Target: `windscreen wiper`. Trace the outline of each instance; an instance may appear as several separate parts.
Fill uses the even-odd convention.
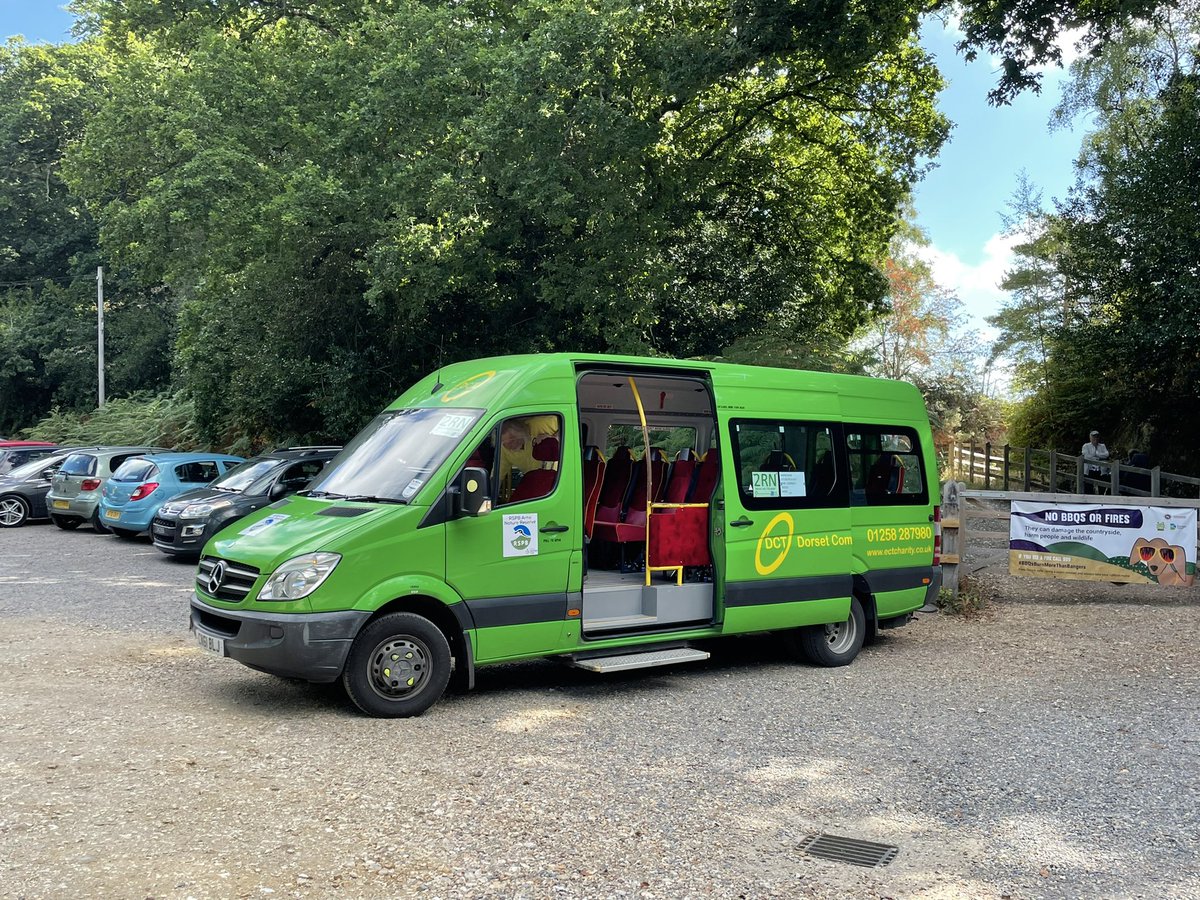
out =
[[[333,499],[346,499],[346,495],[319,490],[307,491],[297,492],[297,496]]]
[[[341,498],[349,502],[368,502],[407,505],[407,501],[398,498],[382,497],[367,495],[354,495]]]

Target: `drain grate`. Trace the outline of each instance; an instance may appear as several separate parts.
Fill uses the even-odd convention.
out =
[[[798,846],[799,851],[814,857],[866,867],[882,867],[893,861],[898,853],[898,847],[859,839],[826,834],[813,834],[803,839]]]

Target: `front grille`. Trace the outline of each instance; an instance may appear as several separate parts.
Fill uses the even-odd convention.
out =
[[[210,556],[205,556],[200,560],[196,580],[197,588],[207,594],[223,600],[238,602],[246,598],[260,574],[257,568]],[[223,570],[219,586],[214,592],[210,583],[219,564]]]
[[[177,531],[177,522],[157,516],[153,518],[151,525],[151,535],[153,539],[165,543],[173,543],[175,539]]]

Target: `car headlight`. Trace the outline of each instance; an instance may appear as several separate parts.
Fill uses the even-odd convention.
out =
[[[263,600],[288,601],[300,599],[309,595],[319,587],[334,569],[341,558],[341,554],[325,552],[317,552],[294,558],[282,564],[267,580],[259,592],[258,599]]]
[[[181,518],[203,518],[208,516],[214,511],[230,505],[229,501],[219,501],[210,503],[206,502],[184,506],[180,515]]]

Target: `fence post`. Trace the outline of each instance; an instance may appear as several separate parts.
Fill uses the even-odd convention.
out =
[[[942,567],[943,587],[950,591],[952,596],[957,597],[959,586],[959,564],[964,543],[963,512],[960,501],[960,496],[965,487],[963,483],[951,481],[943,485],[941,507],[942,543]]]
[[[1003,478],[1003,489],[1007,492],[1010,488],[1010,446],[1006,443],[1003,448],[1004,471]]]
[[[1151,497],[1157,497],[1161,496],[1160,489],[1161,491],[1161,470],[1159,466],[1156,466],[1151,469],[1150,479],[1151,477]]]
[[[957,447],[956,443],[952,441],[949,446],[949,456],[947,470],[947,474],[949,481],[954,479],[957,460]]]
[[[1027,492],[1031,491],[1031,475],[1032,471],[1031,460],[1031,448],[1027,446],[1024,449],[1023,484],[1023,490]]]
[[[1084,470],[1084,460],[1081,455],[1076,462],[1076,493],[1082,494],[1085,493]]]
[[[1120,482],[1120,472],[1121,462],[1118,460],[1113,462],[1111,469],[1111,484],[1110,491],[1111,495],[1115,496],[1119,494]]]
[[[975,455],[975,441],[972,437],[970,445],[970,456],[969,463],[968,482],[974,483]]]
[[[1053,493],[1057,493],[1057,451],[1051,449],[1049,461],[1049,477],[1048,490]]]
[[[992,458],[991,457],[991,445],[990,441],[986,441],[984,445],[984,485],[985,489],[990,489],[991,467]]]

